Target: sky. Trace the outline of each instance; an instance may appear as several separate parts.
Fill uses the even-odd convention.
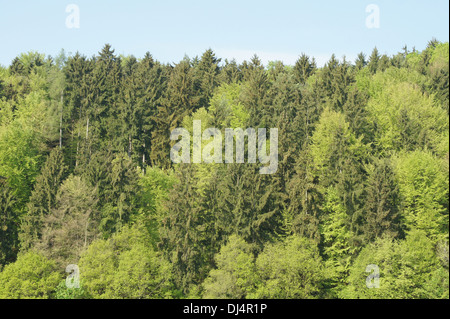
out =
[[[402,50],[404,45],[422,51],[433,37],[443,42],[449,41],[449,2],[445,0],[397,0],[393,1],[377,0],[310,1],[296,0],[258,0],[184,0],[148,1],[130,0],[125,1],[107,0],[68,0],[36,0],[0,0],[0,65],[7,66],[20,53],[35,51],[54,56],[64,49],[66,53],[79,52],[89,57],[98,53],[106,43],[111,44],[117,54],[132,55],[142,58],[147,51],[156,59],[164,63],[177,63],[186,55],[192,57],[199,56],[210,47],[222,60],[235,58],[239,62],[250,59],[256,53],[266,65],[268,61],[279,60],[292,65],[302,53],[315,57],[320,67],[334,54],[340,59],[354,60],[360,51],[369,56],[375,45],[381,53],[391,56]],[[71,3],[78,8],[79,25],[76,24],[76,10],[72,10]]]

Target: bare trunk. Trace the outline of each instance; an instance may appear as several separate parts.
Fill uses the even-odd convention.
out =
[[[86,222],[85,231],[84,246],[85,248],[87,245],[88,229],[89,219],[89,217],[88,220]]]
[[[89,117],[87,117],[86,132],[86,141],[88,139],[89,131]]]
[[[144,175],[145,173],[145,145],[146,147],[145,140],[143,146],[142,162],[142,171]]]
[[[131,158],[132,145],[131,141],[131,137],[129,134],[129,144],[128,153],[128,157]]]
[[[144,133],[143,136],[144,134],[143,143],[143,147],[142,162],[144,168],[145,162],[145,150],[146,146],[145,137],[145,130],[142,132]]]
[[[63,112],[63,91],[61,91],[61,104],[60,121],[60,131],[59,144],[60,150],[62,147],[62,128]]]
[[[77,143],[76,154],[75,167],[77,167],[78,161],[79,145],[79,137],[80,137],[78,133],[78,139]]]

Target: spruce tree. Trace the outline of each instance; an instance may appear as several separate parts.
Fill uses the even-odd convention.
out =
[[[98,227],[106,238],[118,230],[129,221],[135,208],[135,198],[138,191],[138,187],[137,182],[138,178],[137,171],[129,157],[124,153],[115,153],[102,150],[94,153],[89,163],[84,166],[79,166],[75,173],[82,175],[88,186],[98,189],[98,206],[100,210],[99,223]]]
[[[271,240],[279,234],[283,232],[283,217],[281,213],[281,206],[278,200],[280,189],[279,181],[271,175],[259,174],[259,164],[229,164],[220,166],[219,184],[215,188],[218,208],[215,215],[218,220],[216,223],[220,225],[226,234],[235,234],[242,237],[248,242],[260,247],[267,241]]]
[[[0,175],[0,269],[7,263],[13,261],[18,251],[17,229],[18,217],[17,211],[15,205],[15,199],[12,191],[7,184],[7,180]]]
[[[196,168],[195,164],[180,164],[177,168],[177,172],[176,176],[178,180],[171,191],[168,199],[164,205],[165,216],[162,221],[160,247],[165,251],[174,267],[175,281],[179,289],[186,293],[195,285],[199,284],[206,276],[209,271],[209,261],[214,255],[208,256],[208,246],[210,242],[209,238],[213,235],[210,228],[210,220],[207,213],[202,206],[203,198],[198,190],[198,176],[196,176]]]
[[[352,74],[349,63],[344,58],[343,62],[339,62],[333,53],[332,56],[320,73],[319,82],[314,84],[317,88],[321,98],[325,104],[330,105],[334,111],[343,111],[343,106],[347,102],[348,93],[348,88],[354,81],[354,74]]]
[[[285,215],[287,229],[288,233],[293,233],[310,239],[317,243],[320,243],[319,223],[321,216],[321,209],[322,195],[318,184],[319,180],[314,174],[313,158],[310,153],[309,146],[306,142],[304,147],[298,154],[295,167],[295,172],[291,178],[286,184],[286,191],[288,195],[289,203]]]
[[[94,61],[88,59],[77,52],[74,56],[69,58],[63,70],[65,75],[64,104],[66,111],[63,115],[68,116],[63,119],[68,126],[68,129],[64,131],[64,138],[66,141],[64,149],[64,153],[71,171],[78,165],[84,154],[82,152],[87,144],[89,132],[89,115],[88,111],[92,104],[93,97],[92,90],[93,86],[92,79],[92,73],[94,66]]]
[[[366,66],[367,64],[367,62],[365,58],[365,54],[362,52],[360,52],[357,57],[356,61],[355,62],[355,66],[356,70],[360,70]]]
[[[221,69],[220,73],[218,77],[219,81],[219,83],[224,83],[228,84],[237,83],[241,81],[242,79],[242,74],[240,69],[235,60],[236,59],[232,59],[230,62],[229,60],[225,59],[225,64]]]
[[[56,261],[59,267],[64,268],[69,264],[76,264],[81,254],[98,234],[98,215],[96,189],[88,185],[81,177],[70,175],[63,183],[59,189],[57,194],[55,206],[48,215],[44,216],[43,225],[42,238],[36,242],[35,249],[41,252],[47,257]]]
[[[62,152],[59,148],[55,148],[50,153],[45,163],[42,168],[41,173],[36,179],[36,183],[27,206],[27,211],[22,219],[20,236],[21,246],[21,250],[26,250],[32,247],[35,242],[41,239],[43,229],[43,222],[46,216],[48,215],[55,204],[57,192],[61,183],[65,179],[67,171]]]
[[[95,66],[92,75],[93,86],[91,91],[93,95],[92,106],[87,112],[90,122],[87,126],[88,144],[88,150],[89,154],[101,147],[106,147],[100,143],[104,140],[112,143],[110,146],[117,150],[121,151],[119,134],[120,130],[120,121],[119,117],[120,109],[118,105],[120,100],[120,92],[122,81],[122,71],[120,58],[115,55],[113,50],[109,44],[106,44],[95,60]]]
[[[218,65],[222,59],[217,58],[212,50],[208,48],[203,54],[199,62],[196,66],[193,71],[194,75],[194,81],[196,90],[195,94],[199,96],[198,103],[194,108],[208,108],[210,99],[214,93],[214,89],[218,86],[218,76],[220,72],[220,69]]]
[[[307,55],[303,53],[296,62],[293,68],[293,70],[294,78],[297,83],[304,84],[309,77],[315,73],[317,68],[316,65],[314,58],[311,61],[310,59]]]
[[[259,58],[255,55],[252,59],[248,67],[243,70],[244,84],[244,88],[242,94],[242,101],[244,105],[248,110],[249,114],[249,120],[248,127],[267,127],[263,119],[270,117],[270,112],[267,108],[267,94],[270,84],[267,74]]]
[[[385,235],[394,238],[400,235],[400,196],[392,165],[388,159],[384,159],[376,162],[375,167],[369,176],[366,185],[366,199],[364,204],[365,222],[363,228],[364,236],[366,242],[370,242]]]
[[[161,167],[166,168],[171,166],[170,157],[170,152],[171,144],[170,137],[171,131],[178,127],[185,116],[190,114],[198,104],[198,97],[195,96],[194,83],[189,59],[186,58],[173,68],[168,79],[167,88],[155,115],[151,118],[154,123],[154,128],[152,132],[152,141],[150,158],[152,165],[157,165]]]
[[[139,164],[143,167],[150,163],[150,151],[152,147],[152,132],[155,128],[155,118],[158,106],[161,106],[162,100],[167,86],[168,68],[162,65],[153,59],[148,51],[139,64],[135,74],[136,84],[136,100],[135,113],[134,117],[136,121],[136,144],[133,148],[136,152],[136,157],[139,157]]]
[[[379,67],[380,57],[378,49],[375,47],[372,52],[371,56],[369,58],[368,67],[371,74],[375,74],[377,71]]]

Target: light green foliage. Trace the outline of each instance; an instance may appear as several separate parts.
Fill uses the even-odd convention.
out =
[[[421,231],[414,231],[403,241],[394,241],[389,238],[379,238],[374,243],[370,244],[361,251],[351,268],[348,285],[340,294],[340,298],[401,299],[424,298],[439,298],[443,296],[443,290],[445,290],[445,279],[444,275],[446,270],[448,276],[448,270],[441,269],[436,257],[433,242],[425,236],[425,233]],[[366,272],[367,265],[375,265],[379,267],[380,275],[379,288],[368,288],[366,285],[366,279],[372,272]],[[439,287],[439,290],[433,290]]]
[[[209,114],[211,114],[213,124],[217,124],[216,126],[223,128],[244,128],[249,118],[248,112],[240,102],[241,88],[239,84],[234,83],[232,84],[223,84],[216,89],[214,94],[210,101]]]
[[[15,121],[9,125],[0,127],[0,175],[8,178],[9,185],[13,190],[20,201],[24,202],[30,196],[32,185],[37,174],[38,174],[41,158],[37,149],[35,138],[31,127],[24,125],[19,121]]]
[[[0,274],[0,299],[45,299],[49,298],[61,279],[61,274],[55,271],[55,263],[43,256],[34,252],[29,252],[18,257],[17,261],[6,266]]]
[[[414,86],[420,86],[424,84],[426,80],[426,77],[414,70],[403,68],[399,68],[391,67],[384,71],[372,76],[369,71],[365,68],[359,71],[355,77],[356,81],[356,86],[362,91],[368,94],[372,97],[376,97],[382,94],[383,90],[388,87],[402,83],[408,83]]]
[[[194,136],[193,129],[193,121],[201,121],[201,134],[208,128],[214,127],[213,122],[214,120],[211,116],[210,111],[208,111],[204,108],[201,108],[193,112],[191,116],[187,116],[183,119],[182,126],[185,129],[190,133],[191,140],[190,143],[190,159],[192,163],[193,161]],[[196,173],[198,180],[198,193],[203,196],[205,191],[209,186],[209,180],[216,169],[216,165],[197,165],[193,164],[196,166]],[[223,149],[224,132],[222,129],[222,139],[221,141],[222,145],[222,149],[211,149],[210,155],[212,156],[215,152],[222,154],[223,159]],[[205,140],[201,139],[200,145],[202,150],[202,162],[203,160],[203,151],[204,147],[213,141],[213,137],[209,138],[211,139]],[[184,153],[187,150],[183,150]]]
[[[148,298],[170,298],[172,291],[171,265],[163,259],[161,255],[152,248],[149,236],[145,229],[138,225],[130,227],[125,227],[120,231],[107,240],[97,240],[93,242],[82,256],[79,262],[80,278],[83,287],[89,295],[95,298],[131,298],[135,299]]]
[[[259,278],[256,291],[248,296],[248,298],[264,298],[281,299],[285,298],[294,299],[307,299],[320,297],[320,284],[324,277],[322,260],[319,254],[317,246],[311,240],[297,236],[291,236],[280,242],[273,244],[267,244],[264,250],[258,257],[256,263]]]
[[[354,234],[348,229],[348,216],[345,208],[341,201],[335,188],[331,187],[327,189],[322,222],[320,226],[320,230],[322,237],[322,243],[326,274],[332,286],[338,285],[339,289],[347,275],[351,262],[352,255],[355,251],[350,242]]]
[[[331,181],[337,179],[344,174],[347,173],[345,168],[351,163],[351,167],[358,170],[357,162],[361,163],[367,156],[369,151],[368,147],[362,143],[362,137],[356,138],[345,119],[344,114],[332,111],[327,108],[322,113],[320,120],[312,137],[311,153],[313,156],[315,164],[326,186]]]
[[[325,109],[322,114],[318,125],[312,138],[313,145],[312,145],[311,150],[314,156],[316,165],[324,170],[333,156],[341,157],[347,155],[352,154],[352,156],[360,156],[364,155],[366,149],[362,144],[360,140],[356,138],[349,128],[349,124],[346,122],[343,114],[332,111],[329,109]],[[341,154],[335,154],[333,147],[337,141],[343,142],[343,151],[348,152]]]
[[[210,271],[209,275],[204,282],[203,286],[204,288],[203,298],[211,298],[240,299],[244,298],[253,291],[257,278],[255,263],[255,258],[252,252],[252,246],[236,235],[230,236],[226,245],[222,246],[219,253],[215,257],[217,268]]]
[[[77,288],[75,287],[71,288],[67,287],[66,279],[63,279],[58,285],[56,288],[54,294],[53,292],[53,297],[56,299],[86,299],[90,297],[81,285]]]
[[[34,51],[17,56],[7,68],[0,67],[0,269],[0,297],[35,297],[69,299],[97,298],[448,298],[448,268],[449,44],[432,39],[423,51],[410,52],[406,46],[392,58],[375,49],[369,54],[360,53],[354,63],[334,56],[322,67],[303,53],[292,67],[277,61],[264,65],[256,55],[241,63],[221,59],[210,49],[192,59],[186,56],[179,63],[161,64],[148,51],[143,58],[117,55],[108,43],[92,58],[78,53],[67,58],[63,52],[52,59]],[[201,130],[218,127],[224,140],[224,128],[278,128],[278,163],[276,173],[267,176],[258,172],[263,163],[197,164],[173,164],[170,158],[172,130],[183,126],[193,136],[193,120],[202,120]],[[81,289],[67,288],[62,278],[67,264],[76,264],[80,267]],[[368,289],[365,284],[367,264],[381,266],[381,289]],[[213,144],[202,140],[202,149]],[[209,148],[222,156],[223,149]]]
[[[140,176],[138,183],[140,188],[139,187],[138,201],[139,211],[135,217],[132,218],[139,220],[143,220],[148,228],[156,237],[154,238],[156,243],[158,228],[161,224],[163,218],[162,209],[163,202],[165,202],[168,198],[168,193],[176,181],[173,171],[170,170],[164,171],[156,167],[148,167],[144,175]]]
[[[446,151],[441,149],[440,145],[442,139],[448,138],[448,116],[442,108],[436,106],[432,98],[421,93],[417,88],[408,83],[400,83],[386,86],[379,95],[369,100],[368,107],[371,119],[378,124],[378,129],[375,136],[376,144],[382,149],[386,151],[392,150],[424,148],[428,148],[441,155]]]
[[[448,225],[449,221],[448,210],[449,193],[448,182],[448,168],[445,168],[445,160],[438,158],[429,152],[425,151],[416,151],[400,155],[396,160],[396,171],[404,209],[403,217],[406,225],[410,230],[417,229],[424,230],[429,237],[436,240],[448,238]]]

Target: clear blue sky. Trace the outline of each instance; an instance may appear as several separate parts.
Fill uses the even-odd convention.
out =
[[[202,54],[206,49],[212,48],[220,58],[235,58],[239,61],[250,59],[254,52],[259,55],[265,63],[269,60],[281,60],[291,65],[302,52],[315,57],[320,65],[334,53],[340,58],[345,55],[352,61],[361,50],[368,55],[376,45],[381,53],[395,54],[405,45],[422,50],[433,36],[442,41],[449,41],[449,4],[447,0],[397,0],[393,1],[375,0],[320,1],[284,0],[269,1],[233,0],[138,1],[90,0],[14,1],[0,0],[0,65],[9,65],[13,58],[20,53],[32,50],[55,56],[63,47],[67,52],[80,52],[88,56],[95,54],[107,43],[111,44],[118,54],[132,54],[139,58],[148,51],[161,62],[178,62],[186,54],[191,57]],[[80,12],[80,29],[70,29],[66,27],[66,6],[72,3],[78,5]],[[380,28],[366,28],[366,6],[372,3],[378,5],[380,12]]]

